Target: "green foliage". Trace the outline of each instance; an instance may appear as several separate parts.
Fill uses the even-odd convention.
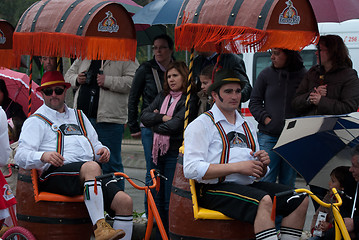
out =
[[[30,7],[33,3],[37,2],[37,0],[1,0],[0,3],[0,18],[4,19],[11,23],[15,28],[16,26],[18,21],[22,15],[25,10]]]

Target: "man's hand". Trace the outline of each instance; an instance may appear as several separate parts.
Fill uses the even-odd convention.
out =
[[[243,175],[252,176],[258,178],[260,178],[262,174],[263,170],[263,163],[259,161],[255,160],[247,160],[249,161],[244,161],[233,163],[232,164],[235,169],[236,172],[241,174]]]
[[[77,79],[78,84],[80,84],[81,85],[86,83],[86,76],[84,72],[83,72],[78,75],[76,81]]]
[[[137,139],[141,138],[141,132],[138,132],[131,134],[131,137]]]
[[[269,165],[270,161],[270,160],[269,156],[267,152],[263,150],[260,150],[255,153],[251,152],[251,154],[261,162],[263,163],[262,174],[261,172],[261,177],[264,177],[267,172],[267,166]]]
[[[110,153],[106,147],[102,147],[104,148],[99,149],[96,154],[99,155],[100,155],[99,162],[102,163],[106,163],[108,162],[110,157]]]
[[[49,163],[54,166],[57,167],[63,166],[64,164],[64,159],[62,155],[57,152],[44,152],[40,160],[45,163]]]
[[[104,85],[105,79],[105,75],[101,74],[98,74],[97,77],[97,83],[99,87],[103,87]]]

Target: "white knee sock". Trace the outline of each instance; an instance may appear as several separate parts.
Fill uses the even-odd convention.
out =
[[[113,228],[116,229],[120,229],[124,230],[126,234],[124,238],[121,239],[125,240],[131,240],[132,236],[133,224],[133,217],[132,215],[128,216],[124,216],[116,215],[114,218]]]
[[[103,218],[104,218],[104,210],[103,195],[101,186],[101,182],[97,182],[97,194],[95,194],[94,189],[94,181],[86,181],[84,184],[84,201],[88,211],[91,219],[93,223],[93,225],[95,225],[97,221]]]
[[[272,228],[265,230],[256,234],[255,233],[256,240],[278,240],[277,233],[275,228]]]
[[[280,231],[281,233],[281,240],[299,240],[302,234],[302,230],[286,227],[281,227]]]

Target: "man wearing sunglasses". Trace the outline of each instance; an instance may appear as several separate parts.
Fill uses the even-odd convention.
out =
[[[37,90],[41,92],[45,103],[30,117],[24,123],[19,141],[19,146],[15,158],[20,167],[26,169],[37,169],[40,175],[39,180],[39,190],[71,196],[84,194],[84,201],[94,226],[95,240],[120,239],[126,235],[126,239],[131,239],[132,231],[132,198],[121,190],[117,184],[112,182],[104,183],[97,188],[97,194],[94,189],[94,178],[102,173],[100,163],[109,162],[110,152],[98,139],[97,133],[88,119],[82,111],[69,108],[64,102],[66,91],[71,85],[65,82],[61,73],[57,71],[51,71],[45,73]],[[104,220],[104,210],[115,218],[113,228]]]

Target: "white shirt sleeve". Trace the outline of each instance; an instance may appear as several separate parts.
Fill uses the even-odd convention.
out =
[[[186,128],[184,138],[184,151],[183,168],[185,177],[190,179],[194,179],[200,182],[207,171],[210,165],[208,161],[208,149],[211,141],[209,138],[203,122],[198,119],[194,121]]]
[[[14,158],[19,167],[23,168],[27,170],[32,169],[44,169],[45,165],[41,160],[41,157],[44,151],[40,151],[41,142],[43,138],[44,140],[45,129],[48,130],[46,124],[41,120],[34,117],[29,117],[24,123],[21,132],[19,140],[19,146],[17,150]],[[42,127],[43,124],[46,127]]]
[[[7,119],[6,114],[0,105],[0,166],[5,166],[7,163],[9,158],[10,150],[9,142],[8,129]]]

